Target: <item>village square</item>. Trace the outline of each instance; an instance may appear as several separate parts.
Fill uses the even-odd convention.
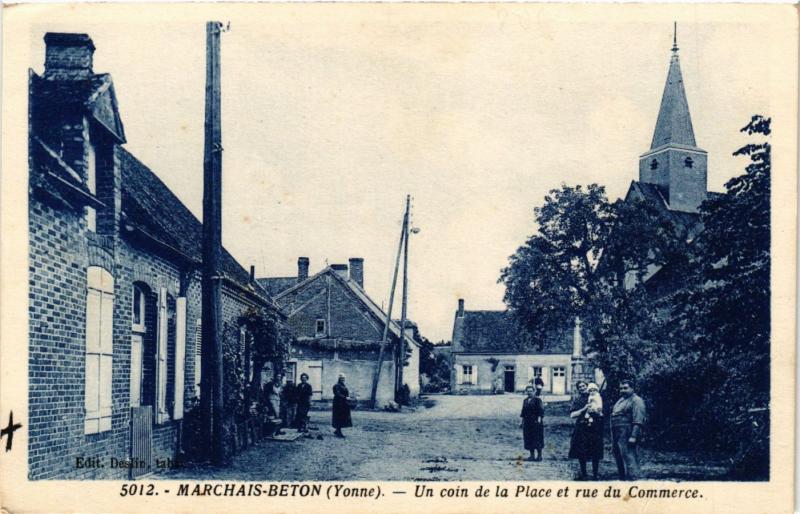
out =
[[[352,194],[352,201],[367,210],[344,223],[355,233],[341,238],[362,246],[331,249],[330,261],[305,231],[253,233],[234,242],[257,253],[278,246],[294,253],[281,263],[280,272],[238,259],[223,246],[223,219],[235,211],[238,221],[268,215],[274,204],[242,204],[235,195],[222,196],[222,181],[238,175],[229,158],[221,92],[238,78],[225,74],[225,24],[206,24],[203,173],[194,175],[203,192],[202,217],[186,206],[185,191],[166,186],[169,170],[145,164],[129,149],[123,107],[128,92],[111,79],[121,61],[96,70],[95,58],[105,51],[87,32],[43,32],[45,61],[31,63],[29,149],[29,479],[406,480],[764,480],[769,478],[769,287],[769,202],[761,202],[769,176],[769,113],[747,113],[731,133],[730,154],[741,147],[739,167],[725,172],[726,189],[709,190],[710,161],[692,122],[707,106],[690,102],[685,84],[696,79],[680,67],[698,56],[681,54],[680,25],[664,25],[663,53],[644,59],[664,89],[638,92],[657,108],[637,131],[652,133],[652,144],[622,158],[628,167],[606,171],[630,184],[620,199],[609,197],[603,185],[561,177],[546,195],[529,199],[526,226],[503,264],[486,263],[491,287],[503,287],[503,304],[487,310],[485,297],[464,295],[459,288],[433,308],[446,313],[446,327],[434,336],[425,331],[429,313],[417,303],[433,285],[421,273],[459,265],[444,259],[413,260],[418,239],[425,235],[425,204],[403,189],[396,205],[369,205],[370,194]],[[360,248],[378,246],[366,220],[379,215],[394,222],[386,261],[367,260]],[[328,220],[298,209],[290,214],[299,227],[324,225]],[[359,186],[337,177],[342,204]],[[747,333],[734,330],[728,320],[746,318]],[[745,228],[728,229],[745,215],[753,222]],[[486,209],[501,231],[502,214]],[[625,78],[606,74],[609,84]]]

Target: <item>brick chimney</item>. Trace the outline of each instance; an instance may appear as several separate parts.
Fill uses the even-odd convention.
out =
[[[52,80],[77,80],[90,78],[93,74],[93,55],[95,47],[91,39],[87,34],[67,33],[51,33],[44,35],[44,40],[46,44],[45,67],[44,78]]]
[[[464,317],[464,309],[465,303],[463,298],[458,300],[458,307],[457,316],[460,317]]]
[[[348,271],[348,265],[346,264],[332,264],[330,267],[336,272],[340,274],[342,276],[347,277]]]
[[[298,257],[298,275],[297,279],[298,283],[303,281],[307,279],[309,275],[309,264],[310,262],[308,257]]]
[[[363,268],[364,260],[363,258],[349,258],[349,265],[350,267],[349,272],[350,278],[353,280],[363,289],[364,285],[364,272]]]

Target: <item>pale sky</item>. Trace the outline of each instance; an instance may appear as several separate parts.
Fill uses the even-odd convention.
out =
[[[779,72],[765,59],[781,35],[763,20],[736,15],[737,6],[717,7],[720,19],[699,8],[678,5],[650,10],[636,6],[484,6],[349,6],[280,4],[253,8],[247,16],[230,17],[231,31],[222,36],[223,243],[245,268],[255,263],[258,276],[295,276],[297,256],[309,256],[312,274],[328,263],[346,263],[349,257],[364,257],[366,290],[380,304],[386,304],[406,192],[414,196],[413,223],[422,230],[410,241],[409,314],[429,340],[450,339],[457,298],[465,298],[467,309],[502,309],[503,287],[496,282],[509,257],[535,230],[531,212],[549,190],[562,184],[604,183],[611,199],[624,195],[631,180],[638,179],[638,156],[649,148],[669,64],[673,20],[677,20],[681,65],[698,145],[709,152],[709,189],[721,191],[726,180],[742,171],[746,161],[730,156],[746,139],[737,133],[753,113],[769,113],[773,99],[758,77],[774,78]],[[203,22],[167,15],[162,21],[102,23],[43,22],[32,31],[33,69],[42,72],[45,31],[87,32],[96,44],[94,71],[112,73],[128,142],[125,147],[150,167],[199,218],[202,214],[202,186],[205,32]]]

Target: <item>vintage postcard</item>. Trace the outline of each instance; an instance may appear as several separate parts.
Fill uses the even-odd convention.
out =
[[[6,512],[531,512],[790,512],[793,508],[794,457],[797,168],[797,11],[792,5],[186,3],[5,5],[3,21],[0,327],[0,507]]]

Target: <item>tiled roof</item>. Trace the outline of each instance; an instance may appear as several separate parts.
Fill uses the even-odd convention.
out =
[[[515,321],[509,311],[465,311],[463,318],[456,317],[456,325],[461,325],[454,331],[453,352],[507,352],[530,353],[563,354],[571,354],[573,343],[573,331],[569,328],[560,333],[555,333],[543,341],[535,341],[528,332]]]
[[[118,155],[120,160],[122,191],[122,209],[126,216],[126,222],[134,225],[145,232],[151,237],[183,254],[197,263],[202,263],[202,224],[161,180],[146,166],[125,149],[118,147]],[[271,299],[260,287],[255,288],[250,284],[249,273],[223,248],[221,263],[221,272],[241,286],[251,289],[270,303]]]
[[[261,287],[267,291],[273,297],[279,294],[297,284],[297,277],[271,277],[269,278],[259,278],[257,281]]]
[[[340,282],[367,308],[380,324],[381,328],[385,327],[386,321],[386,314],[367,294],[354,280],[333,269],[330,265],[303,281],[292,286],[276,296],[275,300],[278,305],[281,305],[281,299],[292,292],[305,287],[314,282],[319,278],[327,275]],[[399,324],[393,321],[389,321],[389,332],[399,339],[401,333]],[[418,346],[420,345],[410,337],[406,337],[407,341]]]
[[[677,51],[672,56],[660,107],[651,147],[653,149],[670,144],[686,145],[694,147],[696,144]]]
[[[700,215],[695,213],[671,210],[669,207],[669,201],[668,188],[655,184],[638,181],[632,181],[630,189],[639,192],[644,201],[655,207],[659,212],[673,223],[677,227],[682,229],[691,231],[700,221]],[[717,193],[708,193],[710,195]]]

